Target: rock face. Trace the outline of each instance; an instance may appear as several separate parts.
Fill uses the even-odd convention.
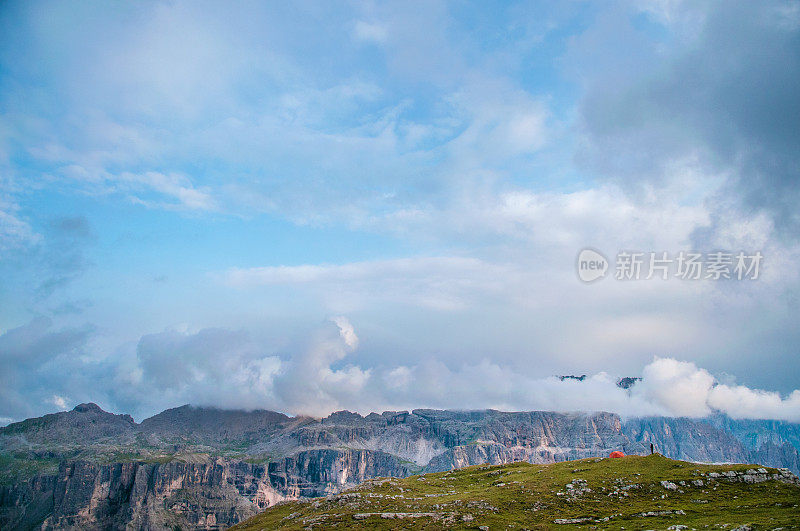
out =
[[[230,526],[282,500],[330,495],[370,478],[384,476],[404,477],[417,472],[441,471],[482,463],[499,464],[522,460],[534,463],[548,463],[593,456],[606,456],[614,449],[630,454],[648,454],[651,442],[664,455],[678,459],[713,462],[744,462],[789,468],[797,472],[800,461],[796,446],[800,433],[797,425],[764,421],[736,421],[723,417],[696,420],[657,417],[626,420],[609,413],[581,413],[417,410],[366,415],[340,411],[322,419],[292,417],[269,411],[230,411],[186,406],[170,409],[137,424],[129,416],[109,414],[93,404],[84,404],[69,412],[53,414],[0,428],[0,452],[4,484],[0,486],[0,529],[110,529],[123,528],[218,529]]]
[[[0,487],[0,526],[4,529],[72,529],[123,528],[130,526],[135,529],[211,529],[226,528],[282,500],[322,496],[357,484],[374,476],[409,476],[409,471],[397,458],[384,453],[365,450],[321,450],[307,452],[263,465],[213,458],[197,463],[173,461],[164,464],[131,462],[102,465],[82,461],[62,463],[56,476],[38,476],[25,483]]]
[[[536,463],[547,463],[607,454],[615,449],[623,448],[634,454],[629,440],[622,434],[620,417],[609,413],[581,414],[560,414],[548,412],[505,413],[499,412],[482,412],[482,417],[478,419],[451,417],[459,414],[451,412],[421,412],[432,419],[451,426],[455,421],[460,429],[471,427],[464,437],[453,439],[446,450],[432,459],[426,466],[425,471],[441,471],[484,463],[498,464],[521,460]],[[636,450],[643,450],[637,446]]]
[[[785,422],[762,420],[735,420],[725,417],[717,416],[698,420],[682,418],[655,417],[631,419],[624,423],[623,432],[632,442],[643,443],[647,448],[652,441],[659,453],[672,458],[693,461],[714,462],[755,463],[763,465],[789,469],[796,473],[800,472],[800,436],[800,425]]]
[[[729,432],[722,431],[707,423],[685,418],[652,417],[648,418],[631,419],[624,424],[623,432],[632,441],[641,442],[648,446],[652,442],[660,454],[676,459],[710,462],[748,462],[750,454],[746,447]]]

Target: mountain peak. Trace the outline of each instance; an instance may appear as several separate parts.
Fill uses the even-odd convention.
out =
[[[363,417],[359,413],[346,410],[342,410],[331,413],[328,417],[321,420],[324,422],[339,422],[356,421],[363,420]]]
[[[106,412],[96,404],[91,402],[88,403],[83,403],[76,406],[72,411],[79,412]]]

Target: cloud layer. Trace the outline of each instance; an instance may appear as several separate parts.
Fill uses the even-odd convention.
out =
[[[32,391],[53,409],[66,409],[79,402],[93,400],[118,411],[133,407],[138,416],[183,403],[242,409],[269,408],[294,414],[321,416],[343,409],[363,412],[420,408],[582,411],[611,411],[626,416],[656,415],[701,417],[720,412],[735,418],[800,421],[800,389],[787,395],[719,382],[713,375],[691,362],[657,357],[641,369],[641,380],[628,390],[617,386],[618,377],[601,371],[580,381],[551,377],[532,377],[487,359],[474,364],[465,363],[452,367],[434,358],[413,365],[365,366],[350,361],[359,341],[352,324],[340,315],[315,332],[302,350],[291,357],[263,353],[245,333],[209,328],[194,332],[169,331],[140,338],[133,358],[116,364],[80,362],[66,355],[75,352],[53,351],[53,345],[68,343],[79,350],[87,335],[78,331],[52,331],[50,322],[39,320],[0,336],[3,364],[13,364],[15,358],[28,360],[25,370],[5,377],[2,397],[8,414],[21,417],[35,410],[19,397]],[[76,381],[92,384],[77,388]]]
[[[640,66],[644,72],[634,78],[611,67],[613,79],[597,80],[586,94],[581,111],[585,140],[583,156],[607,174],[636,187],[646,183],[661,186],[673,179],[675,165],[688,164],[703,168],[704,173],[725,176],[719,200],[732,199],[747,207],[768,212],[789,235],[796,238],[799,219],[797,214],[800,129],[800,103],[796,95],[800,90],[800,11],[796,3],[713,2],[689,8],[678,3],[658,14],[682,41],[676,47],[646,48],[652,60]]]

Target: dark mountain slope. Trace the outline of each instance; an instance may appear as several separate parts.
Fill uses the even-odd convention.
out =
[[[45,415],[41,417],[29,419],[0,428],[0,437],[20,437],[31,443],[46,445],[66,445],[85,444],[104,439],[126,440],[135,433],[137,427],[131,415],[116,415],[105,411],[93,403],[77,405],[73,410]]]

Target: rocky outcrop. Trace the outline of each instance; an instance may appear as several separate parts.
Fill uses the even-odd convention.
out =
[[[637,382],[643,379],[640,377],[623,377],[618,379],[616,383],[617,386],[623,389],[629,389],[633,387]]]

